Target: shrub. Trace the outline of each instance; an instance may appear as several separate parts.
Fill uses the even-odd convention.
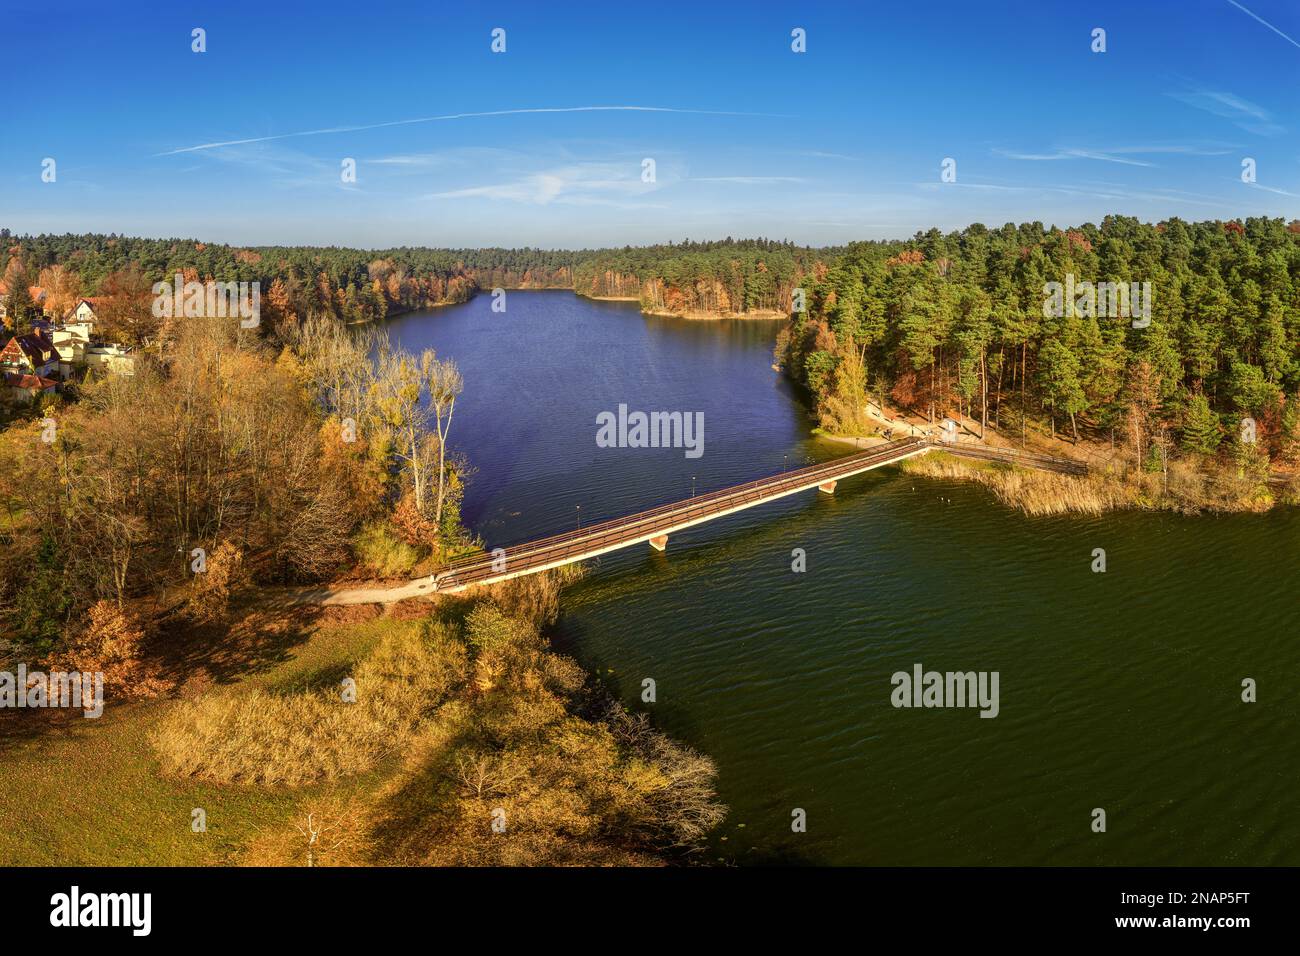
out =
[[[383,578],[408,576],[420,559],[420,554],[415,548],[396,537],[382,520],[366,524],[353,539],[353,549],[360,564],[373,573]]]
[[[221,542],[206,560],[206,571],[195,574],[187,604],[188,614],[196,624],[224,622],[228,616],[231,599],[248,584],[248,579],[242,551],[230,542]]]
[[[587,572],[583,564],[569,564],[558,568],[501,582],[490,586],[488,593],[493,601],[506,615],[526,621],[532,627],[539,630],[558,621],[560,606],[560,594],[563,588],[583,578]]]
[[[45,652],[54,646],[62,631],[72,603],[66,589],[64,566],[54,540],[47,535],[42,537],[32,568],[27,574],[25,583],[17,590],[13,615],[15,631],[20,641],[39,652]]]
[[[89,609],[87,626],[68,645],[64,652],[58,656],[58,662],[64,669],[86,673],[103,672],[106,690],[127,700],[143,699],[156,696],[167,689],[167,683],[161,678],[157,666],[144,659],[142,650],[146,637],[145,626],[135,614],[111,601],[101,600]]]

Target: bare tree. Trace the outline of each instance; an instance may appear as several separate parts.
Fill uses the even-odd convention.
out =
[[[423,513],[426,507],[427,485],[427,471],[425,443],[428,429],[428,412],[422,401],[421,371],[414,358],[402,349],[382,350],[376,359],[375,376],[371,391],[375,398],[373,411],[381,425],[391,431],[395,438],[394,454],[410,474],[416,507]]]
[[[438,436],[438,466],[435,523],[441,526],[446,484],[446,445],[456,400],[463,390],[463,379],[453,359],[438,360],[433,350],[426,350],[421,357],[421,376],[426,386]]]

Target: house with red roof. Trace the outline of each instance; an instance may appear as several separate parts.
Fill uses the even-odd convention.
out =
[[[60,373],[60,364],[63,360],[51,339],[39,331],[12,337],[0,352],[0,371],[31,375],[58,380]]]
[[[0,395],[10,401],[33,401],[44,393],[53,393],[59,384],[50,378],[5,370],[0,377]]]

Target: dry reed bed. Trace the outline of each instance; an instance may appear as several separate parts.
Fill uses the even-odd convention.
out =
[[[1111,480],[1094,476],[1083,477],[985,464],[972,464],[938,452],[905,460],[901,466],[909,473],[934,478],[977,481],[990,489],[1002,504],[1019,508],[1031,517],[1075,513],[1095,515],[1138,505],[1136,491]]]
[[[1126,508],[1170,510],[1188,514],[1207,512],[1265,512],[1278,501],[1265,484],[1236,476],[1230,468],[1202,470],[1188,461],[1171,462],[1168,474],[1140,473],[1123,480],[1115,475],[1095,474],[1079,477],[1000,464],[962,460],[938,451],[905,460],[900,467],[910,474],[933,478],[976,481],[989,488],[1001,503],[1020,509],[1032,517],[1073,513],[1095,515]],[[1294,494],[1281,496],[1283,501],[1292,501]]]

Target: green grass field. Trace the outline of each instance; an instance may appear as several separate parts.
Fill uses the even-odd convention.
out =
[[[210,865],[236,862],[237,852],[261,828],[286,827],[299,801],[326,792],[346,794],[350,788],[372,787],[382,770],[316,786],[277,790],[252,786],[226,786],[163,778],[148,733],[177,702],[168,699],[139,703],[110,705],[98,720],[69,714],[31,733],[0,736],[0,865]],[[390,630],[415,627],[415,623],[380,617],[361,624],[319,626],[273,666],[236,677],[227,692],[235,693],[252,686],[288,691],[328,682],[367,652]],[[190,826],[194,807],[206,811],[207,832],[195,834]]]

